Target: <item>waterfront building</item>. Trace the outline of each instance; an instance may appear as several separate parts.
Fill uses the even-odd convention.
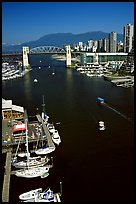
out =
[[[105,52],[109,52],[109,39],[108,38],[104,38],[103,41],[103,51]]]
[[[111,32],[109,35],[110,44],[109,42],[110,47],[110,50],[108,50],[112,53],[116,53],[117,39],[117,33],[116,32]]]
[[[92,40],[90,40],[87,42],[89,50],[92,51],[92,48],[94,44],[94,41]]]
[[[120,40],[117,44],[117,52],[123,52],[124,48],[123,47],[123,42],[121,41]]]
[[[97,50],[98,52],[102,52],[103,50],[103,39],[100,39],[98,42],[98,46]]]
[[[118,62],[119,64],[121,63],[127,59],[127,55],[128,55],[127,53],[123,53],[119,52],[120,53],[97,53],[97,62],[100,64],[106,64],[108,62],[113,62],[111,63]],[[89,65],[94,64],[94,62],[96,59],[96,53],[91,53],[85,52],[87,53],[81,53],[80,56],[80,61],[81,65]]]
[[[130,24],[126,24],[128,25],[124,26],[124,52],[127,53],[131,51],[132,50],[133,42],[134,28],[134,26]]]
[[[22,119],[24,116],[24,108],[20,106],[14,105],[12,104],[12,100],[6,100],[2,98],[2,119],[9,119],[7,120],[14,119]]]

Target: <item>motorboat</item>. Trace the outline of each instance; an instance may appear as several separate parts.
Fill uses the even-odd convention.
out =
[[[42,192],[42,188],[38,188],[38,189],[33,190],[23,193],[20,195],[19,194],[19,199],[22,200],[26,200],[30,199],[35,198],[35,194],[37,193],[41,193]]]
[[[105,121],[99,121],[99,130],[105,130],[106,128],[104,122]]]
[[[59,145],[61,142],[60,136],[57,130],[55,130],[55,131],[52,135],[52,139],[55,144]]]
[[[15,175],[19,177],[29,178],[33,178],[41,176],[45,173],[49,171],[49,167],[43,166],[39,167],[41,166],[37,167],[35,167],[31,168],[18,170],[14,172]]]
[[[38,82],[38,80],[36,79],[34,79],[34,82]]]
[[[43,147],[35,151],[36,154],[39,155],[48,154],[54,151],[55,150],[55,146],[43,146]]]
[[[22,194],[19,196],[20,200],[23,200],[25,202],[54,202],[54,192],[49,188],[48,188],[44,191],[42,193],[42,188],[38,188],[40,189],[32,190]]]

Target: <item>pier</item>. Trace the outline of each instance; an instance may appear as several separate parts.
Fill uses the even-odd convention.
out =
[[[6,157],[5,169],[4,178],[3,184],[2,195],[2,202],[9,202],[9,195],[10,181],[11,167],[11,157],[12,153],[10,152],[12,152],[12,148],[11,148],[9,149],[8,149]]]

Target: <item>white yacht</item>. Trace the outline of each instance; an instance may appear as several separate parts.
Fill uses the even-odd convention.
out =
[[[99,130],[105,130],[106,128],[104,122],[105,121],[99,121]]]
[[[57,130],[55,130],[55,131],[52,135],[52,139],[55,144],[59,145],[61,143],[61,139],[59,134]]]

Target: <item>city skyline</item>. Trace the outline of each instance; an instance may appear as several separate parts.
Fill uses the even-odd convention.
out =
[[[11,44],[17,44],[25,42],[37,40],[41,37],[48,34],[59,33],[71,33],[76,34],[95,31],[100,31],[109,33],[113,31],[118,33],[123,34],[123,29],[126,24],[134,24],[134,2],[2,2],[2,43]]]

